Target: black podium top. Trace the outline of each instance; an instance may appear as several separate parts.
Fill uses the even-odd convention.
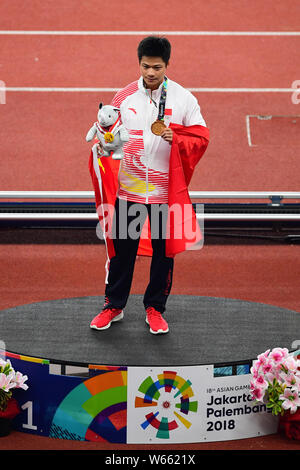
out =
[[[228,363],[252,360],[265,350],[283,346],[290,350],[300,331],[300,313],[268,305],[231,299],[176,295],[170,296],[165,314],[170,330],[168,334],[160,335],[152,335],[146,322],[142,296],[132,295],[129,299],[122,321],[113,323],[109,329],[100,331],[92,330],[89,326],[91,320],[101,309],[104,299],[97,297],[69,298],[30,304],[4,310],[0,312],[0,332],[7,351],[69,364],[94,364],[124,366],[178,366]]]

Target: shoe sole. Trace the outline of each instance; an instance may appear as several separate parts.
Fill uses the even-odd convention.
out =
[[[169,332],[169,328],[166,330],[158,329],[160,330],[155,331],[151,329],[151,326],[150,328],[150,332],[155,335],[158,334],[164,334]],[[145,320],[148,325],[149,325],[149,323],[147,319],[147,316]]]
[[[95,329],[99,331],[99,330],[103,330],[108,329],[111,325],[112,322],[114,322],[122,320],[124,316],[124,313],[122,309],[122,312],[111,320],[107,325],[102,327],[98,327],[95,325],[90,325],[90,328]]]

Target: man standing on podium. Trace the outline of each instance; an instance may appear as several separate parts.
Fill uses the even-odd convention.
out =
[[[187,90],[166,76],[171,50],[170,42],[164,37],[149,36],[143,39],[138,46],[138,57],[141,76],[138,80],[126,86],[115,95],[112,105],[120,110],[121,119],[129,134],[129,141],[123,145],[124,156],[120,164],[114,210],[114,235],[111,244],[112,254],[109,259],[103,310],[91,321],[90,327],[97,330],[109,329],[111,323],[122,319],[131,288],[135,262],[138,251],[144,221],[149,220],[151,231],[151,256],[150,279],[143,298],[146,321],[152,334],[164,334],[170,330],[164,315],[167,300],[171,290],[175,254],[184,250],[198,241],[201,236],[196,229],[194,239],[184,233],[180,238],[176,238],[170,227],[174,226],[170,216],[173,207],[187,207],[192,210],[190,220],[197,224],[189,197],[187,188],[196,165],[204,153],[209,142],[209,133],[195,97]],[[96,192],[98,183],[95,177],[94,168],[90,167]],[[179,210],[181,220],[174,223],[184,226],[186,219]],[[138,213],[141,223],[135,224]],[[101,155],[101,143],[97,149]],[[105,176],[104,174],[102,184],[105,185]]]

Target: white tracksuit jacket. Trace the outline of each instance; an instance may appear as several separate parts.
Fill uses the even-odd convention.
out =
[[[168,203],[168,190],[170,143],[155,135],[151,131],[151,125],[157,118],[162,85],[155,91],[146,90],[143,84],[143,78],[130,84],[118,92],[111,103],[120,109],[122,122],[128,130],[130,139],[123,145],[124,157],[120,163],[118,198],[141,203]],[[167,127],[171,122],[185,126],[198,125],[207,126],[201,114],[199,105],[196,98],[187,90],[168,78],[167,95],[164,120]]]

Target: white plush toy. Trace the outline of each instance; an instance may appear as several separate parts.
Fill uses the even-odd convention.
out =
[[[100,102],[98,114],[98,122],[95,122],[86,135],[86,141],[89,142],[96,136],[102,144],[103,150],[103,156],[110,156],[112,151],[112,159],[120,159],[124,156],[123,151],[123,144],[129,140],[129,136],[127,130],[120,122],[120,118],[119,109],[110,105],[104,105]]]

